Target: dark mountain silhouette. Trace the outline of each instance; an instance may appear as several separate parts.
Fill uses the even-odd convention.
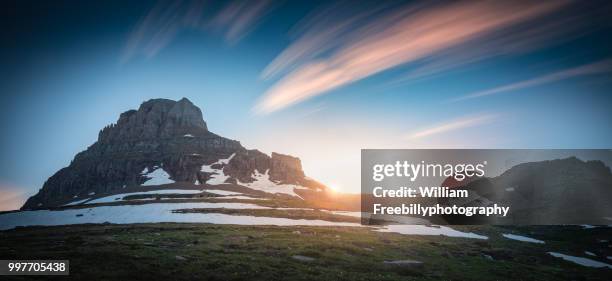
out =
[[[487,219],[490,223],[519,224],[609,224],[612,216],[612,174],[609,167],[600,161],[583,161],[575,157],[569,158],[519,164],[509,169],[499,176],[492,178],[483,178],[475,179],[460,188],[468,190],[478,202],[467,202],[461,205],[470,206],[485,205],[495,203],[511,207],[509,217],[505,218]],[[476,217],[469,218],[461,217],[455,218],[448,216],[449,223],[457,224],[474,223]],[[453,200],[440,200],[445,204],[454,204]]]

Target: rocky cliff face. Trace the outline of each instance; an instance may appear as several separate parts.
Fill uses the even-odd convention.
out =
[[[155,99],[144,102],[137,110],[130,110],[121,114],[116,124],[109,125],[100,131],[98,140],[84,151],[77,154],[69,166],[58,171],[46,181],[41,190],[34,196],[28,199],[22,209],[29,209],[55,207],[69,199],[117,191],[127,187],[180,182],[205,185],[213,179],[215,184],[224,183],[250,183],[256,180],[253,175],[266,173],[272,183],[298,185],[302,188],[314,188],[321,189],[322,185],[305,177],[300,160],[291,156],[274,153],[270,156],[256,150],[247,150],[237,141],[225,138],[208,131],[200,109],[194,105],[186,98],[177,101],[162,99]],[[150,180],[161,176],[165,181]]]

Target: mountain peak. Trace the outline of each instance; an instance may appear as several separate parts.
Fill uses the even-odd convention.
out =
[[[182,98],[177,102],[186,103],[188,103],[192,105],[194,104],[188,99],[189,98],[184,97]]]
[[[202,114],[201,110],[185,97],[177,101],[166,99],[151,99],[141,104],[138,110],[130,110],[121,114],[116,124],[108,126],[101,131],[98,140],[100,142],[109,142],[142,139],[162,138],[179,137],[187,134],[195,136],[204,136],[208,134],[208,130]]]
[[[76,155],[68,167],[61,169],[47,180],[40,191],[26,202],[22,209],[58,207],[72,200],[90,198],[103,194],[111,194],[128,190],[139,190],[145,186],[179,183],[183,185],[204,187],[225,184],[240,189],[251,189],[266,193],[275,194],[279,193],[300,198],[293,188],[298,189],[301,195],[308,194],[309,190],[315,194],[326,187],[305,176],[299,158],[276,153],[269,156],[256,150],[247,150],[238,141],[225,138],[208,131],[200,109],[187,99],[183,98],[177,101],[166,99],[153,99],[143,102],[137,110],[133,109],[122,113],[116,123],[105,127],[100,131],[98,141]],[[161,176],[165,178],[163,182],[150,183],[149,180]]]

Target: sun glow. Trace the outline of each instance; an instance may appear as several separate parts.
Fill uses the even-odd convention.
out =
[[[327,185],[329,192],[336,193],[340,191],[338,190],[341,190],[340,186],[334,183]]]

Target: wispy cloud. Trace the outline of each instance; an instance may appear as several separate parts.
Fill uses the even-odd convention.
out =
[[[266,79],[270,79],[322,54],[340,46],[343,41],[349,40],[350,31],[355,29],[358,25],[366,20],[371,16],[385,8],[385,5],[381,5],[360,11],[353,12],[355,3],[351,2],[339,2],[330,5],[317,12],[312,14],[297,24],[292,33],[302,33],[299,37],[276,57],[261,73],[261,78]]]
[[[468,94],[458,98],[452,99],[453,102],[483,97],[508,92],[514,91],[536,86],[572,78],[584,76],[608,73],[612,72],[612,60],[609,59],[560,71],[534,78],[486,90]]]
[[[527,21],[558,9],[568,3],[563,1],[521,2],[515,3],[496,1],[475,1],[471,2],[459,2],[428,7],[408,7],[387,13],[356,28],[349,28],[350,34],[340,37],[346,41],[335,43],[336,48],[329,48],[328,37],[336,37],[338,32],[343,33],[347,24],[351,19],[326,28],[328,35],[307,35],[290,46],[263,71],[262,76],[267,77],[276,74],[289,67],[295,68],[282,78],[266,92],[254,108],[255,112],[264,114],[276,111],[388,69],[434,55],[450,48],[509,26]],[[330,53],[326,58],[316,58],[319,46]],[[310,58],[305,62],[297,66],[293,64],[304,58]],[[311,32],[326,32],[322,29]]]
[[[254,26],[257,21],[264,16],[271,6],[271,1],[265,0],[261,0],[257,1],[235,1],[228,4],[213,18],[212,23],[215,27],[220,28],[225,30],[225,38],[230,44],[234,44],[244,37]]]
[[[456,119],[427,128],[405,135],[404,139],[408,140],[412,140],[419,139],[453,131],[463,129],[480,125],[486,124],[491,122],[498,117],[497,115],[487,114],[476,116],[472,116]]]
[[[271,2],[267,0],[253,1],[243,1],[237,0],[229,2],[219,9],[207,0],[193,0],[191,1],[159,1],[143,18],[135,27],[129,37],[122,53],[121,62],[125,63],[135,56],[142,55],[148,58],[155,56],[164,48],[172,42],[181,31],[188,30],[214,30],[222,32],[226,41],[230,44],[235,44],[253,29],[271,7]]]
[[[535,50],[569,41],[589,33],[598,28],[599,19],[607,18],[611,11],[610,7],[601,7],[596,2],[574,1],[564,7],[557,12],[534,18],[525,22],[471,40],[433,55],[424,60],[401,76],[387,83],[389,86],[398,85],[440,74],[457,67],[500,56],[507,56],[527,53]]]

